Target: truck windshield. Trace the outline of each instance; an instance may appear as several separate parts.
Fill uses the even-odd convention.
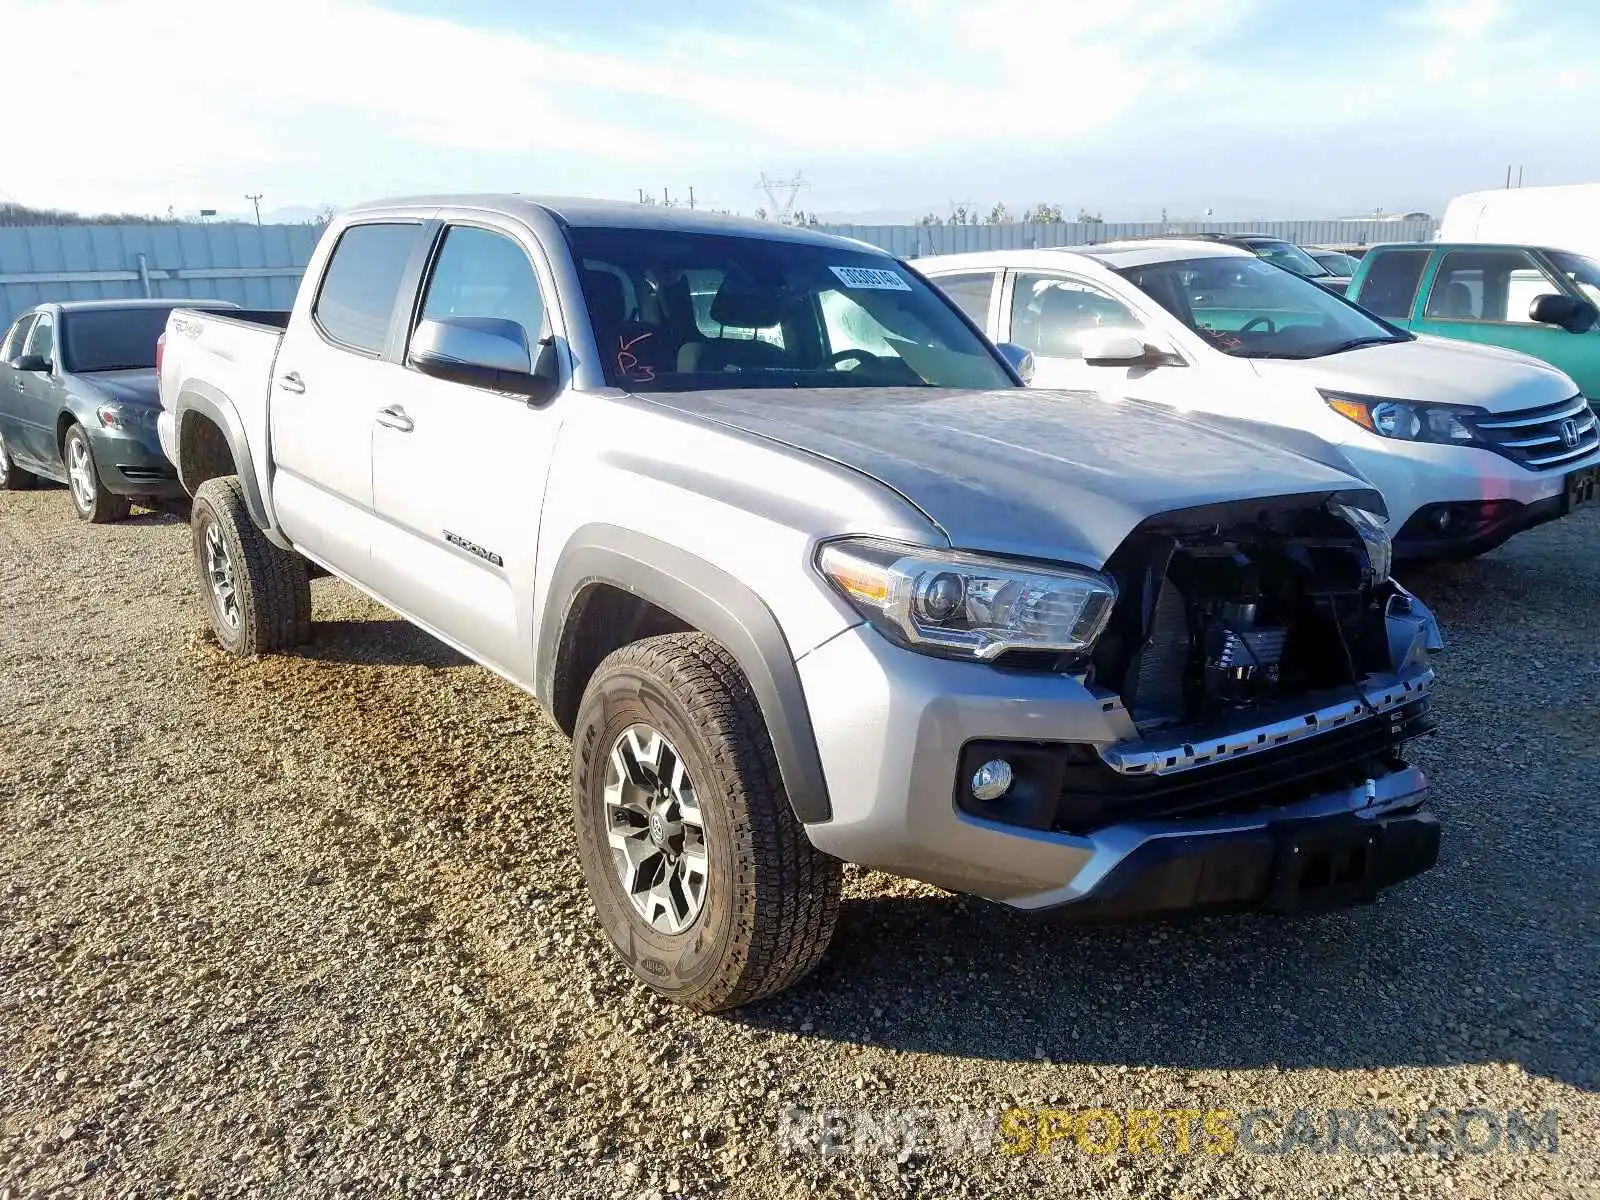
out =
[[[1600,262],[1582,255],[1563,251],[1550,251],[1548,256],[1552,262],[1590,302],[1600,308]]]
[[[60,344],[63,370],[78,373],[129,369],[154,369],[156,342],[163,332],[171,309],[164,306],[123,308],[64,310],[61,316]]]
[[[1303,359],[1317,358],[1368,345],[1411,340],[1410,336],[1314,283],[1255,258],[1229,256],[1173,261],[1126,268],[1118,272],[1219,350],[1236,357]]]
[[[581,274],[584,297],[609,385],[634,391],[752,388],[926,386],[994,389],[1017,387],[994,350],[960,318],[949,302],[895,260],[865,250],[766,238],[657,230],[569,226],[566,233]]]

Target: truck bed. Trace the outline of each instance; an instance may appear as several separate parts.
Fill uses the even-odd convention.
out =
[[[222,415],[265,445],[268,420],[268,402],[275,361],[291,313],[280,310],[250,310],[204,311],[176,307],[169,316],[158,378],[163,412],[158,426],[164,448],[171,457],[176,433],[172,418],[180,396],[193,380],[213,402],[230,410]]]
[[[290,316],[290,310],[276,310],[234,309],[225,311],[207,311],[204,315],[208,318],[218,319],[231,323],[249,326],[263,326],[282,331],[286,329]],[[193,313],[199,310],[186,309],[181,311]]]

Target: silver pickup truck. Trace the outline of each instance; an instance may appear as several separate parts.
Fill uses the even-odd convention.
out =
[[[746,1004],[790,985],[817,964],[832,936],[844,859],[1023,908],[1104,920],[1208,908],[1302,908],[1360,901],[1434,863],[1439,833],[1403,744],[1426,729],[1437,628],[1426,608],[1391,579],[1380,496],[1343,473],[1137,403],[1023,389],[1016,364],[912,268],[881,251],[810,231],[625,204],[488,196],[406,199],[350,210],[328,228],[285,322],[174,311],[163,341],[160,436],[193,498],[193,547],[216,638],[240,655],[287,649],[311,637],[310,564],[337,575],[536,696],[573,742],[571,789],[579,855],[600,921],[629,968],[660,993],[705,1011]]]

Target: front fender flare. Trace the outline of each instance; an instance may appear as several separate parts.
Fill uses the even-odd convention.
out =
[[[557,561],[538,633],[536,692],[548,707],[554,702],[556,664],[564,630],[576,600],[593,584],[608,584],[645,599],[720,643],[736,659],[760,707],[789,799],[797,818],[806,824],[828,821],[832,814],[824,774],[794,656],[775,617],[756,593],[730,574],[692,554],[648,536],[614,526],[593,523],[576,531]]]

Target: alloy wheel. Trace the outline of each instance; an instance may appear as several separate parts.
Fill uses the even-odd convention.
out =
[[[204,532],[204,545],[206,573],[212,595],[213,604],[218,614],[230,629],[238,629],[240,622],[240,608],[233,564],[220,527],[213,521],[206,524]]]
[[[646,724],[633,724],[618,737],[610,751],[604,798],[607,837],[620,882],[636,912],[657,932],[674,936],[687,930],[703,911],[708,877],[707,848],[698,797],[679,752],[664,735]]]
[[[86,439],[80,435],[67,438],[67,464],[70,488],[75,502],[82,512],[92,512],[95,506],[98,484],[95,475],[95,470]]]

